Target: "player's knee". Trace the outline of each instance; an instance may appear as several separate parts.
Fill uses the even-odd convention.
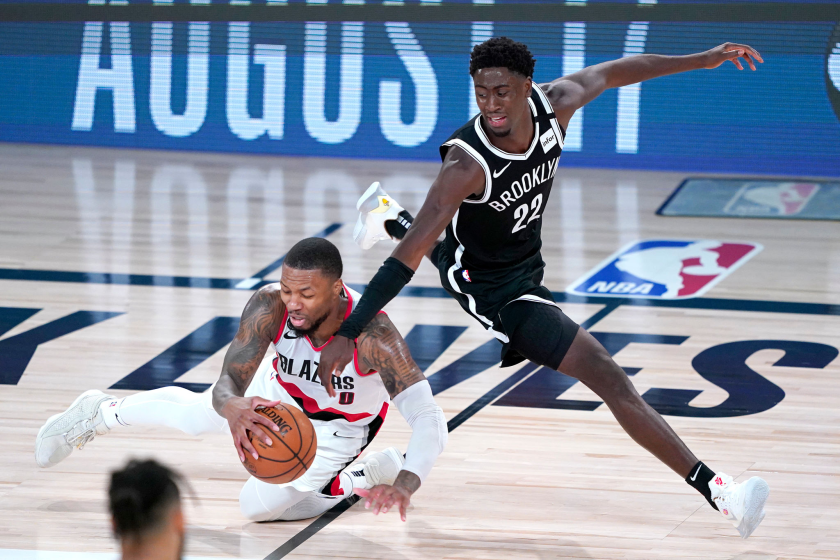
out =
[[[625,400],[637,396],[635,389],[626,373],[613,359],[605,349],[599,348],[593,352],[588,361],[592,372],[586,384],[605,400]]]
[[[243,487],[240,493],[239,500],[240,509],[243,516],[251,521],[260,522],[273,520],[276,516],[274,512],[268,509],[260,498],[257,486],[257,482],[254,478],[250,478]]]

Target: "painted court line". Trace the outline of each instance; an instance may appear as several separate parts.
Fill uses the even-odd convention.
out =
[[[109,273],[101,272],[85,272],[20,269],[0,269],[0,280],[38,281],[72,283],[150,286],[188,288],[223,289],[256,289],[268,283],[263,278],[273,272],[283,264],[286,254],[247,278],[219,278]],[[342,223],[334,223],[311,236],[326,238],[341,227]]]
[[[243,279],[138,275],[132,274],[100,273],[0,268],[0,280],[35,281],[70,283],[131,285],[191,288],[222,289],[257,289],[271,282],[255,277]],[[737,299],[709,298],[704,297],[680,300],[657,300],[574,295],[563,292],[551,292],[557,303],[574,303],[650,307],[721,310],[819,315],[840,315],[840,305],[836,304]],[[434,298],[445,299],[451,297],[442,287],[408,285],[398,294],[403,297]],[[366,284],[347,284],[356,291],[363,292]]]

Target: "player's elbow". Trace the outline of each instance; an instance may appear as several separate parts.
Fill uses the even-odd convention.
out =
[[[438,452],[439,454],[443,452],[448,442],[448,426],[445,417],[441,408],[436,406],[438,419],[439,429],[439,433]]]
[[[428,420],[430,424],[434,425],[434,430],[437,436],[435,439],[437,455],[443,452],[448,442],[448,428],[445,416],[441,408],[436,404],[427,410],[424,415]]]

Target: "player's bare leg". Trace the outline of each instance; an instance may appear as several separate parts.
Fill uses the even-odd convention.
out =
[[[624,430],[638,443],[697,489],[728,520],[735,526],[743,538],[749,537],[764,517],[764,504],[769,494],[769,488],[766,482],[758,477],[753,477],[743,483],[737,483],[725,473],[714,473],[696,457],[662,417],[643,400],[622,368],[616,364],[604,347],[585,329],[579,328],[572,343],[557,370],[581,381],[603,399]]]
[[[643,400],[624,371],[612,358],[603,346],[590,334],[584,329],[580,327],[558,370],[579,380],[601,397],[610,409],[624,430],[638,443],[683,478],[688,477],[692,468],[698,463],[698,459],[665,421],[648,403]]]

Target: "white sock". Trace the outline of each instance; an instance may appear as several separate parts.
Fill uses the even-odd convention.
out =
[[[118,413],[119,407],[124,398],[115,398],[113,399],[102,403],[99,408],[102,415],[105,426],[108,431],[113,428],[120,425],[124,426],[128,424],[121,422]]]
[[[140,425],[163,426],[177,429],[191,435],[224,432],[227,428],[227,421],[215,412],[211,404],[212,395],[210,391],[203,393],[195,393],[179,387],[166,387],[139,393],[126,397],[103,402],[99,407],[108,430],[118,426]]]

